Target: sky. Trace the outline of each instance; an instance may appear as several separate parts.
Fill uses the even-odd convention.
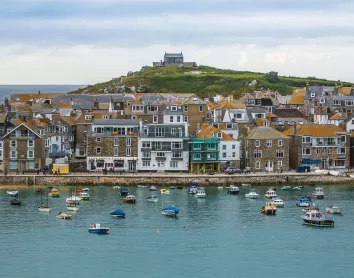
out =
[[[106,81],[125,74],[129,71],[135,71],[162,59],[165,52],[183,52],[186,61],[194,61],[201,65],[206,65],[229,69],[262,72],[276,71],[281,75],[306,77],[311,76],[354,82],[354,15],[354,0],[144,0],[0,0],[0,84],[93,84]]]

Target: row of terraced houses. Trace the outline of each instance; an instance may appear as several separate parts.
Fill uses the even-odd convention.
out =
[[[251,94],[247,94],[236,100],[231,97],[216,96],[212,98],[203,99],[191,94],[158,94],[138,93],[106,95],[30,94],[13,95],[10,100],[5,100],[0,117],[0,170],[29,172],[40,170],[46,166],[50,168],[58,159],[69,162],[71,171],[128,171],[166,172],[171,171],[200,173],[224,171],[228,167],[271,172],[295,169],[302,165],[310,165],[312,169],[342,169],[351,167],[354,163],[352,155],[354,124],[354,92],[353,88],[333,87],[308,86],[294,90],[293,96],[283,96],[273,91],[256,91]]]

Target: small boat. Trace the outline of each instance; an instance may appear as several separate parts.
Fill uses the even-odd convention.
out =
[[[120,186],[113,186],[113,189],[117,189],[116,190],[120,189]]]
[[[59,219],[70,220],[72,219],[72,215],[67,214],[65,213],[59,212],[56,217],[57,218]]]
[[[149,189],[149,191],[157,191],[157,190],[156,186],[150,186]]]
[[[303,188],[305,188],[305,186],[302,185],[298,186],[298,187],[302,189]]]
[[[89,229],[88,227],[88,231],[89,233],[104,234],[109,234],[110,230],[109,228],[105,227],[101,227],[100,223],[95,225],[90,225]]]
[[[160,190],[161,195],[170,195],[170,191],[166,189],[164,189],[164,188]]]
[[[239,187],[232,185],[231,186],[227,188],[227,193],[230,194],[236,195],[239,194]]]
[[[267,202],[266,205],[261,208],[261,212],[267,215],[275,215],[277,210],[276,206],[272,203],[271,202]]]
[[[315,226],[320,227],[334,227],[334,220],[325,218],[320,211],[311,211],[307,212],[303,215],[301,217],[303,220],[305,225]]]
[[[38,210],[41,212],[51,212],[51,207],[49,205],[49,196],[50,195],[46,194],[47,196],[46,200],[46,204],[43,204],[42,201],[42,195],[44,194],[41,194],[41,204],[39,208],[38,206]]]
[[[284,203],[283,200],[279,199],[280,198],[277,198],[273,199],[271,203],[275,205],[277,207],[284,207]]]
[[[155,202],[155,204],[158,200],[158,197],[156,195],[152,195],[152,196],[147,197],[147,201],[150,202]]]
[[[177,186],[170,186],[170,189],[178,189]]]
[[[100,185],[99,188],[103,189],[105,187],[102,185]]]
[[[23,204],[22,203],[21,200],[17,199],[13,199],[11,200],[10,201],[10,205],[15,205],[19,206]]]
[[[223,186],[219,186],[216,188],[220,189],[224,189],[224,187]]]
[[[250,192],[245,194],[245,198],[254,199],[255,199],[259,198],[259,194],[257,193],[256,192],[254,189],[250,189]]]
[[[300,191],[302,189],[298,186],[297,186],[293,188],[293,191]]]
[[[82,191],[88,192],[89,190],[89,188],[83,188]]]
[[[196,194],[198,189],[196,185],[190,185],[189,192],[189,194]]]
[[[251,187],[251,184],[241,184],[242,187]]]
[[[340,172],[338,171],[329,171],[329,174],[333,176],[340,176]]]
[[[310,207],[312,205],[312,201],[311,197],[301,197],[299,201],[295,204],[299,207]]]
[[[136,202],[136,197],[133,195],[129,195],[127,196],[123,199],[124,204],[125,203],[131,203],[135,204]]]
[[[36,192],[42,192],[42,188],[38,187],[36,188]]]
[[[47,194],[51,197],[59,197],[60,196],[60,192],[56,189],[55,188],[51,189],[51,191]]]
[[[319,212],[320,211],[318,207],[313,206],[313,207],[304,208],[303,211],[304,213],[308,212],[315,211]]]
[[[6,191],[6,195],[12,197],[17,197],[19,193],[17,190],[9,190],[11,191]]]
[[[205,190],[200,188],[196,191],[198,192],[194,195],[198,198],[205,198],[206,196]]]
[[[73,194],[72,192],[72,195],[76,195],[84,192],[82,189],[78,189],[80,190],[76,190]]]
[[[137,185],[138,188],[147,188],[147,186],[145,185]]]
[[[286,191],[291,191],[292,190],[291,186],[283,186],[281,189],[281,190]]]
[[[125,218],[125,212],[122,210],[116,210],[110,213],[112,214],[109,214],[113,217],[118,218]]]
[[[324,199],[324,193],[322,188],[318,187],[314,189],[316,190],[315,191],[312,195],[317,199]]]
[[[126,187],[122,187],[120,190],[120,195],[123,196],[128,196],[129,193],[127,188]]]
[[[274,189],[270,189],[265,193],[264,197],[268,199],[276,198],[277,196],[276,191],[272,190]]]
[[[82,192],[78,194],[75,196],[82,200],[90,200],[90,195],[86,192]]]
[[[170,202],[164,201],[166,202],[162,202],[162,215],[172,217],[177,217],[178,213],[179,213],[179,209],[176,207],[175,206],[174,202]],[[166,207],[164,207],[164,203],[170,203],[172,204]]]
[[[78,208],[77,203],[68,203],[67,206],[67,210],[72,211],[78,211],[79,210],[79,206]]]
[[[343,213],[343,209],[342,207],[338,205],[336,205],[326,208],[326,212],[330,214],[341,214]]]
[[[79,204],[83,202],[82,201],[79,197],[75,196],[71,196],[71,197],[66,198],[66,203],[70,204],[73,203]]]

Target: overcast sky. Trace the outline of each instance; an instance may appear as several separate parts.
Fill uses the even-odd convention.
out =
[[[138,70],[143,66],[162,59],[164,52],[184,52],[185,61],[194,61],[200,64],[232,69],[265,72],[273,70],[282,75],[323,77],[338,80],[354,81],[354,27],[354,0],[145,0],[0,0],[0,84],[92,84],[105,81],[124,74],[131,70]]]

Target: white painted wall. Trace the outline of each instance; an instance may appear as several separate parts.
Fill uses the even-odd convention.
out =
[[[346,131],[349,132],[354,132],[354,118],[351,119],[351,120],[347,122],[346,127]]]
[[[166,124],[183,124],[184,120],[184,119],[183,115],[164,115],[163,118],[163,123]],[[171,116],[173,120],[171,123],[170,118]],[[178,120],[179,117],[179,122]]]
[[[235,140],[236,141],[225,141],[221,140],[219,145],[220,147],[220,160],[223,161],[235,161],[240,160],[240,142]],[[223,156],[224,152],[226,155],[226,157]],[[227,149],[223,149],[223,146],[227,147],[225,148]],[[235,157],[233,157],[233,154],[235,154]]]

